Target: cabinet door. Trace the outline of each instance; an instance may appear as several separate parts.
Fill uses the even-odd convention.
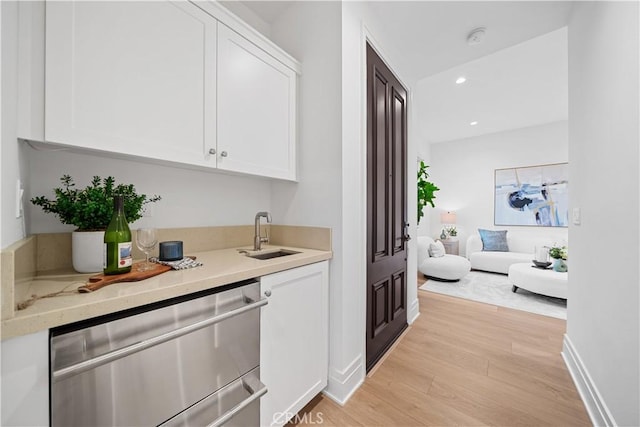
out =
[[[71,2],[46,2],[46,76],[45,137],[47,141],[78,147],[192,164],[215,166],[215,156],[208,155],[209,149],[215,147],[215,89],[216,33],[217,21],[190,3],[165,1],[143,2],[120,1],[112,2],[77,1]]]
[[[1,342],[0,347],[2,358],[0,381],[1,397],[1,414],[0,425],[7,426],[41,426],[50,425],[49,418],[49,333],[47,329],[33,334],[6,339]]]
[[[218,104],[218,168],[233,171],[284,179],[295,180],[296,166],[295,150],[296,122],[296,73],[292,70],[237,33],[220,23],[218,27],[218,70],[217,74]]]
[[[280,426],[284,424],[300,410],[327,385],[328,359],[328,262],[323,262],[270,275],[261,278],[261,288],[263,295],[268,297],[269,303],[262,308],[261,323],[261,379],[268,389],[268,393],[261,398],[261,426]]]

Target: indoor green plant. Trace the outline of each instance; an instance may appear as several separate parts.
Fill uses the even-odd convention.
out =
[[[565,272],[568,270],[566,262],[568,255],[567,246],[553,246],[549,248],[549,256],[555,260],[553,267],[554,270],[560,272]]]
[[[102,249],[104,232],[113,214],[113,195],[122,195],[126,198],[124,207],[126,219],[130,223],[142,217],[143,206],[148,203],[160,201],[161,197],[156,195],[148,197],[144,194],[137,194],[133,184],[116,184],[113,177],[102,178],[98,176],[94,176],[90,184],[83,189],[77,189],[72,177],[68,175],[61,176],[62,187],[53,189],[55,196],[52,200],[42,196],[35,197],[30,200],[34,205],[39,206],[47,213],[52,213],[58,217],[63,224],[69,224],[77,227],[72,236],[72,256],[75,269],[80,272],[96,272],[102,269]],[[88,243],[93,249],[78,247]],[[83,259],[87,259],[88,263],[83,263]]]
[[[455,226],[449,226],[451,227],[447,227],[446,230],[447,234],[452,237],[457,237],[457,230]]]
[[[550,248],[549,249],[549,256],[552,258],[557,259],[561,259],[566,260],[567,258],[567,250],[566,246],[554,246]]]
[[[440,189],[438,187],[428,180],[429,176],[426,169],[430,166],[425,165],[424,161],[420,161],[419,169],[417,175],[418,208],[417,216],[418,224],[424,215],[423,210],[426,205],[429,204],[433,207],[436,207],[433,201],[435,198],[434,193]]]

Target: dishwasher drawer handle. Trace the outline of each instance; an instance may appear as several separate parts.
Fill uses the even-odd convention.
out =
[[[256,368],[212,394],[208,396],[184,411],[159,425],[158,427],[181,427],[187,425],[196,425],[201,424],[210,427],[219,427],[223,425],[254,402],[266,394],[268,389],[259,379],[259,368]],[[239,386],[250,394],[247,397],[211,422],[207,424],[201,419],[193,419],[190,417],[191,413],[202,414],[207,412],[209,408],[220,409],[220,401],[226,401],[225,397],[232,394]]]
[[[258,308],[267,304],[268,299],[261,299],[237,309],[183,327],[139,342],[72,365],[53,372],[53,380],[59,381],[125,357],[149,348],[180,337],[217,323],[221,322],[230,318]]]
[[[267,389],[265,385],[259,381],[256,382],[260,385],[256,390],[251,388],[252,394],[247,398],[221,416],[212,423],[208,424],[208,427],[219,427],[223,425],[229,421],[233,417],[243,410],[252,403],[267,393]],[[246,382],[243,381],[246,388],[248,388]]]

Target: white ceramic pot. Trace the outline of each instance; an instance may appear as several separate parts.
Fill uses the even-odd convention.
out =
[[[81,273],[94,273],[103,271],[104,243],[104,231],[74,231],[72,234],[72,260],[74,270]]]

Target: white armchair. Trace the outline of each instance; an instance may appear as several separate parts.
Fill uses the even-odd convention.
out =
[[[431,257],[429,253],[429,245],[436,242],[428,236],[419,236],[417,244],[418,248],[418,270],[429,278],[442,281],[458,281],[470,271],[471,267],[471,263],[465,258],[460,256],[447,254],[441,257]]]

